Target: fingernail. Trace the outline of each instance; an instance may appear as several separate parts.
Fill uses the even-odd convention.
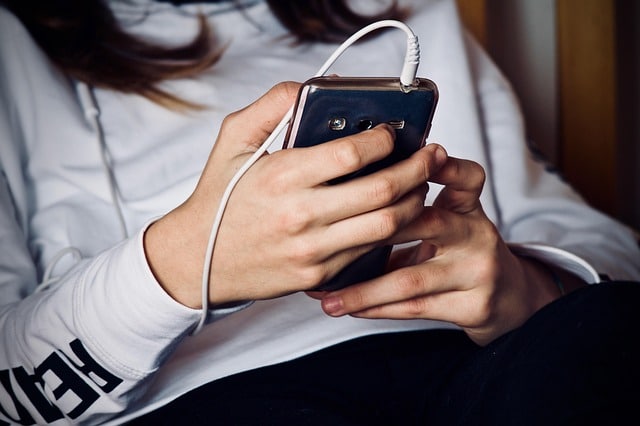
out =
[[[374,128],[380,128],[384,129],[389,133],[395,135],[395,130],[392,126],[387,123],[384,123],[384,122],[375,126]]]
[[[341,298],[337,296],[329,296],[322,299],[322,307],[324,311],[328,314],[332,316],[337,316],[341,314],[343,307],[343,302]]]

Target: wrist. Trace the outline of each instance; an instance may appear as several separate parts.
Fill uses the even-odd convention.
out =
[[[554,278],[554,275],[547,265],[533,258],[525,257],[519,257],[521,263],[524,271],[528,289],[529,289],[530,298],[534,303],[534,312],[546,305],[561,297],[561,292]]]
[[[542,303],[545,304],[558,298],[587,284],[575,275],[561,268],[530,257],[521,257],[521,261],[526,265],[525,268],[528,278],[533,278],[534,282],[533,286],[540,290],[539,296]]]
[[[190,308],[197,309],[202,308],[201,291],[201,285],[202,263],[204,256],[206,242],[200,234],[207,235],[202,233],[194,232],[194,225],[199,221],[185,219],[186,212],[179,208],[152,223],[144,233],[143,244],[146,258],[151,271],[159,284],[167,294],[179,303]]]

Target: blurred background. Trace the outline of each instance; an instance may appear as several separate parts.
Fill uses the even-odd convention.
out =
[[[457,0],[461,15],[467,27],[484,46],[512,83],[522,105],[529,139],[590,204],[640,231],[640,1],[634,0]]]

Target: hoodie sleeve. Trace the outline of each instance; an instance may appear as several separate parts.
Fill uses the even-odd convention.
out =
[[[35,75],[45,79],[53,71],[17,19],[0,6],[0,176],[0,424],[93,424],[115,416],[142,395],[153,374],[198,320],[201,313],[177,303],[158,285],[147,264],[143,247],[144,228],[131,237],[93,257],[84,259],[42,291],[37,290],[42,274],[29,248],[30,222],[33,206],[28,169],[27,132],[37,131],[37,120],[48,117],[33,117],[33,128],[26,130],[21,126],[14,98],[30,88],[28,79]],[[21,71],[29,69],[28,77]]]

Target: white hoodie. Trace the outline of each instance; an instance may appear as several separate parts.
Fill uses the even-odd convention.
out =
[[[96,89],[97,106],[86,95],[86,88],[57,72],[13,15],[0,9],[0,423],[119,423],[155,408],[204,383],[240,371],[284,361],[357,336],[381,332],[453,326],[432,321],[379,321],[326,317],[317,302],[299,294],[257,303],[236,312],[215,312],[215,321],[194,337],[187,335],[201,313],[176,303],[158,286],[146,262],[141,239],[146,224],[181,203],[193,190],[224,115],[251,102],[280,80],[307,80],[333,51],[334,45],[303,45],[294,47],[264,2],[248,1],[243,13],[223,4],[202,6],[221,41],[230,43],[218,65],[197,79],[165,83],[166,87],[182,97],[211,106],[204,111],[185,114],[167,110],[141,97]],[[443,144],[451,155],[472,159],[484,165],[489,176],[482,197],[483,207],[512,247],[570,269],[591,283],[599,281],[596,272],[620,279],[640,279],[640,253],[631,233],[624,226],[591,209],[566,185],[533,160],[526,148],[522,119],[510,87],[479,47],[463,33],[453,0],[418,1],[409,24],[421,39],[422,59],[419,75],[436,81],[441,95],[429,140]],[[188,40],[196,31],[193,5],[176,8],[167,4],[139,0],[128,5],[118,4],[117,14],[131,32],[174,43]],[[393,31],[351,48],[330,71],[343,75],[397,75],[404,53],[404,34]],[[107,168],[92,114],[98,107],[110,164]],[[33,292],[46,277],[54,282],[45,291]],[[146,20],[133,19],[145,7],[153,11]],[[126,230],[121,227],[117,211],[123,215]]]

